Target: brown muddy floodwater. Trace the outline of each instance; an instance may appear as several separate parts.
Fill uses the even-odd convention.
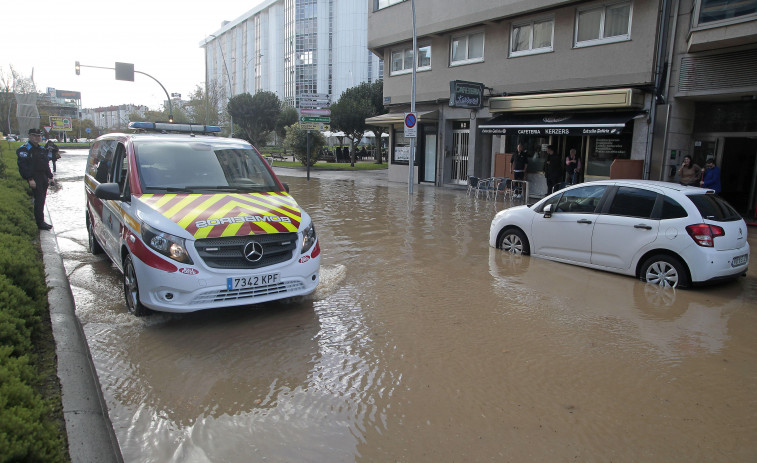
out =
[[[121,291],[121,276],[105,259],[87,254],[82,176],[85,152],[68,152],[58,164],[60,184],[50,192],[48,206],[112,420],[126,462],[568,462],[744,462],[757,460],[757,275],[754,264],[747,278],[715,287],[679,291],[656,288],[630,278],[526,257],[518,258],[487,247],[488,227],[495,210],[491,202],[466,196],[464,191],[419,186],[409,200],[406,185],[323,178],[306,179],[279,169],[293,195],[314,218],[323,252],[322,282],[314,295],[298,305],[273,304],[180,315],[157,314],[140,320],[127,314]],[[756,229],[750,228],[750,245],[755,246]]]

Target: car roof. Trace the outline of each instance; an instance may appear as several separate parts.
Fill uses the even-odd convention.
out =
[[[611,185],[628,186],[653,187],[668,192],[676,191],[685,194],[703,194],[712,190],[698,187],[681,185],[676,183],[652,180],[630,179],[610,179],[608,180],[599,180],[588,182],[581,184],[573,185],[570,187],[591,184],[598,184]]]

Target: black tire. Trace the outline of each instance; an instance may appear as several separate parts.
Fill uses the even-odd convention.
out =
[[[129,312],[138,317],[144,316],[150,313],[150,310],[141,303],[139,295],[139,289],[137,277],[131,256],[127,254],[123,263],[123,286],[124,294],[127,306]]]
[[[510,253],[517,255],[527,255],[530,253],[530,249],[528,241],[524,234],[521,230],[514,228],[510,228],[503,231],[500,235],[498,244],[498,248]]]
[[[683,288],[689,286],[689,279],[685,267],[679,259],[675,257],[663,254],[654,255],[644,261],[640,269],[639,275],[641,280],[647,283],[666,287],[679,288]]]
[[[103,253],[103,249],[99,243],[94,233],[93,226],[90,216],[87,213],[86,220],[86,225],[88,236],[88,249],[91,254],[96,255]]]

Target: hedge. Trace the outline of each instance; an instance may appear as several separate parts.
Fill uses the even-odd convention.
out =
[[[63,462],[69,461],[56,365],[54,341],[49,320],[47,290],[37,227],[33,217],[33,206],[27,185],[17,173],[15,150],[20,143],[1,142],[0,147],[0,217],[4,217],[0,224],[0,462],[22,462],[26,461]]]

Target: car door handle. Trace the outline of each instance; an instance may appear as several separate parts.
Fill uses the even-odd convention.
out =
[[[652,227],[648,225],[642,224],[638,224],[633,227],[639,229],[652,230]]]
[[[590,224],[593,222],[587,219],[580,219],[582,220],[578,220],[577,223],[586,224]]]

